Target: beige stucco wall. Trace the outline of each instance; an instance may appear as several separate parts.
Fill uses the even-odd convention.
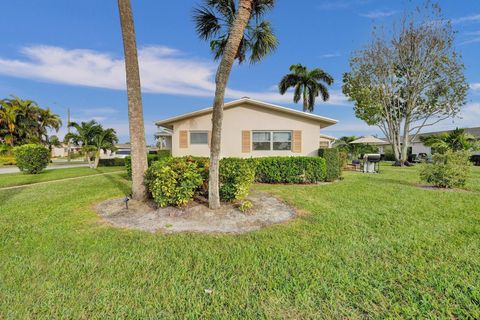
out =
[[[222,131],[221,157],[251,157],[274,156],[296,156],[303,155],[314,156],[318,155],[320,126],[318,121],[267,109],[246,103],[243,105],[224,110],[224,115]],[[287,131],[302,130],[302,153],[294,153],[290,151],[254,151],[252,150],[248,153],[242,153],[241,143],[242,139],[241,134],[242,130],[247,130],[251,131],[260,130],[283,130]],[[195,130],[203,130],[207,131],[211,130],[211,113],[183,120],[173,123],[172,150],[172,155],[177,156],[193,155],[198,156],[209,156],[210,151],[208,145],[192,145],[189,140],[188,148],[179,148],[179,132],[182,130],[194,131]]]

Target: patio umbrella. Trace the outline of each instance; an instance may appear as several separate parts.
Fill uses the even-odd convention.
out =
[[[373,136],[367,136],[355,140],[349,143],[352,144],[357,144],[376,145],[385,145],[389,144],[389,143],[383,140],[377,138]]]

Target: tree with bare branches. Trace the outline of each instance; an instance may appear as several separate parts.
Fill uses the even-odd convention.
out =
[[[370,125],[378,126],[392,145],[397,165],[409,164],[407,151],[410,144],[425,127],[433,125],[445,119],[455,117],[465,103],[468,86],[464,76],[464,66],[459,55],[453,47],[454,33],[450,21],[445,20],[438,5],[427,2],[424,7],[418,8],[413,12],[404,14],[397,32],[393,31],[390,37],[375,29],[372,42],[363,49],[354,53],[350,60],[351,71],[345,74],[343,80],[343,91],[355,105],[355,115]]]

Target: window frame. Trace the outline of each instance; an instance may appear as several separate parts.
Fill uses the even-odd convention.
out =
[[[209,134],[207,130],[191,130],[193,131],[189,131],[189,137],[188,135],[190,145],[201,145],[199,146],[209,145],[208,138]],[[195,134],[195,133],[199,134],[206,134],[206,142],[204,143],[192,142],[192,133]]]
[[[293,130],[252,130],[251,148],[252,152],[262,151],[279,152],[284,151],[288,151],[292,152],[293,144]],[[274,141],[273,137],[275,133],[289,133],[290,135],[290,141],[275,141],[278,142],[289,142],[290,144],[290,149],[282,150],[273,148]],[[254,147],[254,142],[255,144],[253,137],[255,133],[269,133],[269,149],[261,150],[256,150]]]

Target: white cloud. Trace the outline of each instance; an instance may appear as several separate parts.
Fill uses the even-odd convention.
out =
[[[321,59],[325,59],[339,57],[342,55],[339,53],[326,53],[328,54],[323,54],[318,57]]]
[[[360,14],[360,16],[369,18],[373,19],[382,18],[388,17],[393,15],[396,14],[397,11],[390,10],[388,11],[375,10],[367,13]]]
[[[476,22],[480,21],[480,14],[477,14],[473,15],[465,16],[453,19],[450,21],[454,24],[457,24],[471,22]]]
[[[107,53],[83,49],[66,49],[59,47],[39,45],[21,48],[24,59],[10,59],[0,58],[0,74],[16,77],[64,84],[103,88],[118,90],[125,90],[125,75],[123,59]],[[176,49],[160,46],[150,46],[139,49],[139,58],[142,88],[143,92],[195,96],[213,96],[215,88],[214,77],[216,66],[211,62],[189,57]],[[292,98],[290,92],[283,96],[272,90],[256,92],[245,91],[228,88],[226,98],[235,99],[245,96],[271,102],[291,102]],[[332,91],[328,104],[346,104],[347,100],[339,91]]]
[[[471,83],[470,86],[471,89],[474,90],[480,90],[480,83]]]

